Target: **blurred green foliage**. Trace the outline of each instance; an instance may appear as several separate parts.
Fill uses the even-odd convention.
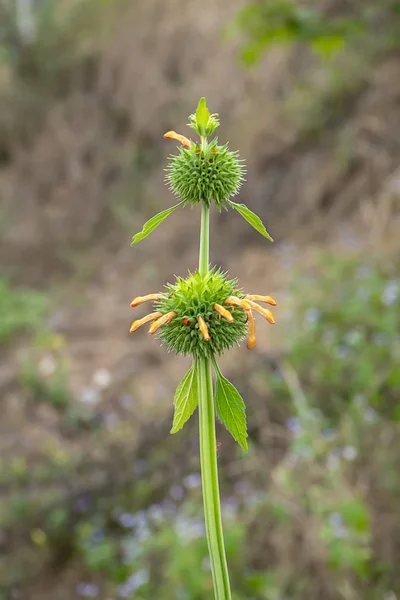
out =
[[[64,98],[73,90],[82,89],[89,90],[95,81],[98,61],[98,46],[111,25],[113,10],[119,0],[78,0],[72,3],[65,0],[42,0],[38,2],[29,1],[0,0],[0,166],[10,161],[16,145],[21,144],[25,147],[38,131],[55,98]],[[20,14],[16,6],[25,6],[28,15]]]
[[[236,600],[316,600],[320,598],[361,597],[365,600],[378,600],[400,590],[396,548],[400,539],[399,490],[398,463],[400,459],[399,431],[400,279],[398,261],[366,252],[362,255],[318,254],[310,268],[300,271],[289,294],[291,302],[285,353],[278,358],[278,370],[262,369],[267,397],[253,398],[252,412],[257,412],[258,403],[287,407],[289,416],[285,430],[287,449],[270,474],[265,472],[266,451],[253,438],[247,456],[231,463],[238,475],[224,483],[222,498],[228,556]],[[162,454],[167,441],[161,438],[146,457],[146,477],[133,478],[123,493],[103,492],[95,503],[54,505],[46,511],[46,518],[38,521],[38,499],[18,493],[18,485],[47,475],[28,467],[23,457],[17,458],[7,471],[16,486],[14,502],[9,505],[9,521],[25,522],[30,531],[30,543],[37,556],[64,556],[63,560],[77,566],[76,597],[146,599],[155,598],[197,600],[213,597],[203,522],[199,473],[182,474],[178,484],[163,480],[163,494],[155,497],[150,482],[154,471],[153,458]],[[64,458],[71,478],[76,467]],[[16,569],[20,557],[16,552],[11,561]]]
[[[104,28],[104,19],[107,18],[109,8],[116,4],[117,0],[108,3],[102,0],[79,0],[73,3],[69,3],[62,0],[42,0],[38,2],[26,1],[0,0],[0,56],[3,62],[11,66],[17,76],[31,83],[39,81],[49,86],[55,78],[59,83],[66,75],[67,70],[86,54],[90,48],[93,33],[99,34]]]
[[[240,33],[244,38],[241,56],[246,65],[255,64],[271,45],[298,42],[304,44],[320,56],[329,57],[336,54],[350,43],[381,36],[386,38],[386,47],[398,43],[400,7],[398,0],[383,0],[378,3],[365,0],[355,1],[353,6],[347,5],[333,15],[324,11],[324,7],[317,7],[290,0],[264,0],[245,4],[230,24],[228,31],[235,34]]]
[[[67,409],[70,398],[69,383],[69,374],[67,366],[64,361],[54,361],[51,372],[45,374],[41,372],[40,367],[35,359],[31,356],[27,356],[21,363],[20,368],[20,382],[27,392],[30,399],[35,402],[40,403],[47,403],[59,410]]]
[[[356,401],[377,411],[380,416],[400,420],[400,373],[398,366],[400,359],[400,269],[397,261],[368,256],[359,258],[345,255],[334,258],[330,254],[320,256],[313,275],[299,276],[296,290],[292,293],[296,303],[293,314],[295,321],[291,325],[292,345],[288,358],[292,366],[299,375],[300,383],[311,405],[319,410],[328,420],[330,425],[335,425],[345,411]],[[280,396],[285,395],[286,382],[278,378],[275,390]]]
[[[46,296],[33,290],[24,290],[14,289],[7,280],[0,278],[0,345],[4,345],[12,340],[15,334],[20,333],[32,332],[42,323],[48,303]]]

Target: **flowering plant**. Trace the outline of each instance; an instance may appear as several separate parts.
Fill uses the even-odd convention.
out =
[[[247,294],[240,288],[236,279],[229,279],[228,274],[209,264],[209,221],[210,207],[213,201],[219,210],[233,208],[261,234],[272,241],[260,218],[244,205],[233,202],[231,198],[238,193],[245,174],[243,163],[227,144],[220,146],[217,138],[207,141],[219,125],[218,114],[210,114],[205,98],[201,98],[195,114],[189,116],[189,126],[200,136],[197,142],[171,130],[163,136],[179,142],[178,154],[170,156],[166,179],[170,189],[180,200],[176,205],[153,216],[133,238],[132,246],[144,239],[180,206],[201,204],[201,218],[199,264],[198,270],[167,285],[164,291],[136,297],[130,305],[136,307],[146,302],[153,302],[153,311],[133,323],[130,330],[133,334],[143,325],[150,322],[149,334],[155,334],[165,346],[179,354],[192,355],[192,365],[177,387],[174,400],[175,410],[171,433],[179,432],[198,406],[199,421],[200,455],[206,529],[216,600],[231,600],[231,593],[223,539],[217,468],[217,449],[215,433],[215,413],[243,449],[247,449],[247,437],[245,405],[238,391],[222,374],[217,363],[217,357],[247,336],[247,348],[252,348],[256,344],[254,311],[259,312],[270,324],[275,321],[269,308],[259,306],[258,301],[275,307],[276,301],[270,296]],[[211,367],[213,365],[216,379],[214,393]]]

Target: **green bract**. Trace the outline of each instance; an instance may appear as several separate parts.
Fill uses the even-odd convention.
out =
[[[228,307],[234,319],[233,323],[229,323],[215,311],[214,305],[219,304],[223,306],[226,298],[230,296],[244,297],[243,293],[238,289],[236,280],[228,280],[226,274],[214,269],[203,276],[197,271],[189,275],[187,279],[177,278],[175,285],[167,284],[167,291],[164,296],[157,304],[157,309],[164,314],[172,312],[176,312],[176,317],[170,322],[162,326],[157,334],[163,344],[167,345],[169,349],[181,354],[192,354],[195,358],[210,357],[219,354],[236,344],[245,337],[247,317],[242,307]],[[203,318],[208,328],[210,340],[205,342],[197,321],[199,316]]]
[[[237,194],[243,181],[245,172],[242,161],[238,158],[237,152],[230,151],[227,144],[219,146],[216,138],[206,145],[192,143],[191,149],[179,148],[179,155],[171,155],[166,178],[171,191],[187,204],[196,204],[203,201],[208,207],[213,199],[220,210],[230,198]]]
[[[202,97],[199,102],[196,111],[196,113],[189,116],[189,125],[199,136],[203,137],[207,137],[213,134],[215,130],[219,125],[218,115],[219,114],[215,113],[211,115],[209,111],[206,103],[206,99]]]

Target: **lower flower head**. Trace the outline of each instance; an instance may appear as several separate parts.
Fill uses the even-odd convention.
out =
[[[238,288],[236,280],[229,280],[225,274],[218,270],[212,270],[206,276],[201,276],[198,271],[189,275],[187,279],[178,278],[175,284],[167,286],[167,291],[157,303],[157,310],[163,313],[175,312],[177,316],[166,326],[161,328],[158,333],[160,340],[172,350],[180,354],[191,354],[197,357],[208,357],[212,355],[219,354],[236,344],[245,337],[247,328],[246,324],[247,318],[244,310],[238,306],[224,307],[224,302],[227,297],[234,295],[243,295]]]
[[[135,297],[130,306],[135,307],[147,301],[153,301],[154,311],[141,319],[134,321],[130,331],[134,332],[145,323],[151,322],[149,333],[154,334],[170,349],[179,354],[190,354],[197,358],[214,356],[223,352],[239,342],[248,334],[248,348],[253,348],[256,343],[255,322],[252,310],[257,310],[271,325],[275,322],[271,311],[258,305],[253,299],[275,306],[276,302],[271,296],[245,295],[238,287],[236,280],[229,280],[226,274],[215,268],[203,276],[197,271],[186,278],[177,278],[176,283],[166,285],[166,292]]]

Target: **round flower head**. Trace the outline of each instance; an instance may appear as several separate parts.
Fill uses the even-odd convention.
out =
[[[187,279],[177,278],[176,283],[167,285],[167,293],[158,301],[157,308],[163,314],[174,312],[177,316],[166,326],[159,329],[158,336],[163,344],[167,345],[169,349],[181,354],[191,354],[197,357],[208,357],[220,353],[236,344],[245,337],[247,328],[246,324],[247,318],[243,308],[236,306],[229,311],[224,303],[227,298],[234,295],[243,295],[238,289],[236,280],[228,280],[225,274],[220,271],[213,270],[203,277],[197,271],[189,275]]]
[[[179,154],[171,156],[166,178],[171,190],[187,204],[196,204],[203,201],[208,207],[213,199],[219,210],[221,209],[229,198],[237,194],[242,184],[244,173],[244,167],[236,152],[230,151],[227,145],[219,146],[216,138],[203,148],[201,144],[191,143],[190,147],[179,147]]]
[[[154,311],[142,318],[133,322],[130,332],[135,333],[144,323],[152,322],[148,333],[155,334],[165,346],[179,354],[191,354],[197,358],[214,356],[220,354],[242,340],[248,334],[248,349],[253,348],[256,342],[255,331],[255,323],[252,311],[258,311],[269,323],[275,323],[271,311],[258,305],[255,300],[275,306],[277,302],[270,296],[244,295],[237,285],[237,280],[229,280],[226,273],[213,269],[203,276],[197,271],[186,278],[177,278],[176,283],[166,285],[166,292],[139,296],[132,301],[131,306],[135,307],[150,300],[154,303]]]

